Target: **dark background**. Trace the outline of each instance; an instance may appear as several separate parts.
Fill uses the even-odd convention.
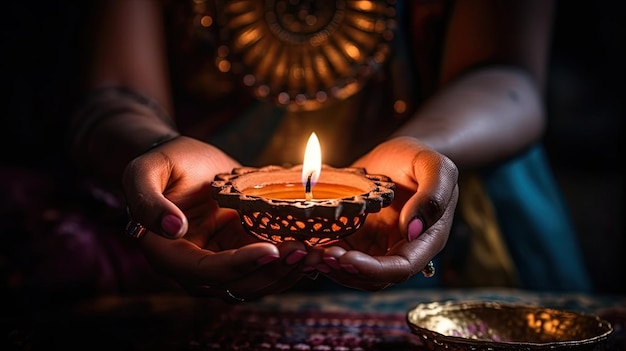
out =
[[[587,261],[599,292],[624,292],[623,283],[626,279],[626,239],[623,228],[622,121],[625,114],[626,97],[624,86],[626,55],[624,51],[626,18],[623,1],[563,1],[558,3],[553,43],[548,94],[549,123],[545,143],[557,180],[561,186],[583,244]],[[84,2],[42,1],[7,1],[1,15],[0,68],[2,83],[0,154],[2,170],[16,166],[37,169],[41,167],[57,167],[64,144],[63,126],[75,99],[78,80],[81,28],[84,23]],[[10,191],[12,184],[0,184],[0,191]]]
[[[623,129],[623,120],[626,115],[626,90],[624,86],[626,75],[626,8],[623,1],[571,1],[563,0],[558,3],[550,68],[548,99],[549,123],[545,143],[557,180],[561,186],[580,236],[589,266],[598,288],[603,291],[626,291],[623,286],[626,281],[626,238],[623,225]]]

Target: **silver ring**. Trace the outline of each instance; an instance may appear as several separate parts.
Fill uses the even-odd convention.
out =
[[[424,276],[428,278],[434,276],[435,274],[435,267],[433,262],[432,260],[428,262],[428,263],[421,271]]]
[[[245,299],[243,298],[238,297],[233,294],[229,289],[226,289],[225,292],[232,302],[245,302]]]
[[[233,294],[229,289],[223,289],[225,290],[215,288],[209,285],[201,285],[196,291],[203,294],[209,294],[213,296],[218,297],[224,301],[230,303],[238,303],[245,302],[246,300]]]
[[[131,220],[127,223],[126,228],[126,234],[133,238],[137,239],[142,237],[146,232],[147,230],[148,229],[139,223]]]
[[[147,229],[147,228],[138,222],[133,221],[130,212],[129,206],[126,206],[127,217],[128,216],[129,217],[129,221],[126,226],[125,230],[127,235],[131,237],[136,239],[140,238],[146,233]]]

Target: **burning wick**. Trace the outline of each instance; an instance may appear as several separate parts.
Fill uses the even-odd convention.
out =
[[[313,197],[312,195],[311,184],[311,180],[313,173],[314,172],[310,172],[307,178],[306,184],[305,187],[305,193],[306,201],[311,201]]]
[[[306,201],[312,201],[313,198],[312,193],[312,188],[317,182],[319,178],[321,169],[321,152],[318,138],[313,131],[307,143],[304,157],[304,161],[302,166],[301,181],[305,188]]]

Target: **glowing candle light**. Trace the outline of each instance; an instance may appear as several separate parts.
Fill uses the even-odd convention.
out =
[[[305,195],[306,201],[311,201],[313,198],[312,189],[319,179],[322,167],[321,152],[320,142],[314,131],[309,138],[306,147],[302,170],[302,183],[305,188]]]

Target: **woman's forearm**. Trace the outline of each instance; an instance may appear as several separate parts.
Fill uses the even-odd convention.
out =
[[[416,137],[450,158],[461,168],[476,168],[505,159],[519,152],[541,138],[545,125],[545,114],[542,98],[533,80],[522,70],[510,67],[490,66],[469,72],[450,83],[427,101],[415,114],[412,119],[400,128],[395,134]]]
[[[77,165],[90,175],[102,181],[115,182],[119,181],[126,164],[135,157],[153,147],[158,143],[162,143],[179,135],[173,121],[165,111],[154,101],[128,88],[116,87],[109,87],[91,91],[87,96],[82,106],[73,117],[73,121],[69,131],[70,152]]]
[[[69,133],[71,152],[76,163],[90,174],[103,180],[119,181],[125,165],[133,158],[150,148],[154,143],[178,135],[173,119],[173,110],[168,80],[162,14],[162,4],[156,0],[112,0],[95,2],[87,46],[89,49],[83,75],[86,99],[74,117]]]

